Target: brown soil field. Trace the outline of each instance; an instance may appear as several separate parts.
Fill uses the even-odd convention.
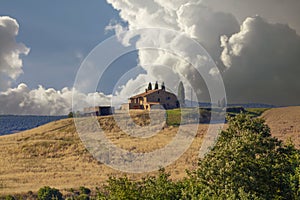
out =
[[[111,168],[93,158],[93,156],[86,149],[79,137],[75,127],[73,119],[63,119],[29,130],[5,136],[0,136],[0,144],[1,148],[0,155],[0,195],[19,193],[24,193],[30,191],[36,192],[40,188],[44,186],[49,186],[57,188],[64,192],[71,188],[77,188],[83,186],[93,189],[104,184],[110,175],[118,176],[122,176],[126,175],[130,178],[137,179],[150,175],[154,175],[158,172],[142,173],[125,173]],[[102,117],[98,119],[105,132],[106,137],[118,147],[134,152],[149,152],[163,147],[169,143],[175,136],[179,127],[165,127],[157,134],[148,138],[140,138],[132,137],[122,131],[114,122],[111,117]],[[299,139],[300,125],[300,107],[286,107],[267,110],[262,116],[270,127],[273,135],[286,141],[289,137],[299,147],[300,143]],[[205,124],[193,124],[186,128],[199,128],[189,148],[180,158],[165,168],[171,175],[171,179],[176,180],[180,179],[186,176],[186,169],[196,169],[200,148],[204,137],[207,132],[209,125]],[[149,121],[141,121],[137,116],[131,116],[135,124],[143,126],[149,125]],[[213,125],[217,129],[218,125]]]

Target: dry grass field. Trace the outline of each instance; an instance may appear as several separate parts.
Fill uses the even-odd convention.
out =
[[[276,108],[268,110],[261,115],[265,119],[271,130],[272,135],[284,141],[291,140],[299,150],[300,146],[300,107],[298,106],[296,107],[290,107]]]
[[[100,186],[108,179],[109,175],[122,176],[126,174],[113,169],[97,161],[85,148],[76,131],[73,119],[63,119],[29,130],[11,135],[1,136],[0,141],[1,150],[0,155],[1,160],[0,165],[0,194],[6,194],[21,193],[31,191],[35,191],[44,186],[50,186],[62,190],[84,186],[94,189],[96,186]],[[116,127],[111,117],[102,117],[98,119],[101,125],[105,130],[106,136],[116,145],[124,149],[136,152],[150,152],[158,148],[162,148],[169,143],[177,132],[178,127],[164,127],[163,130],[154,136],[146,139],[138,138],[134,138],[122,132],[120,128]],[[166,170],[171,173],[172,179],[179,179],[187,175],[184,169],[192,169],[196,167],[199,150],[203,136],[207,132],[208,125],[199,125],[196,135],[191,146],[177,161],[166,167]],[[157,172],[152,173],[136,174],[126,173],[130,178],[137,179],[149,175],[153,175]],[[148,123],[139,120],[133,115],[134,123],[142,125]],[[187,125],[188,126],[198,126],[198,125]]]
[[[107,166],[97,161],[85,148],[76,131],[73,119],[63,119],[26,131],[10,135],[0,136],[0,144],[1,148],[0,155],[0,195],[35,191],[46,185],[57,188],[64,192],[67,189],[83,186],[93,189],[100,186],[107,180],[109,175],[121,176],[126,175],[134,179],[139,179],[148,175],[153,175],[157,172],[138,174],[123,173]],[[163,147],[169,143],[178,131],[178,127],[166,126],[157,134],[148,138],[134,138],[121,131],[121,130],[110,117],[102,117],[98,119],[105,132],[106,137],[116,145],[124,149],[134,152],[149,152]],[[270,127],[273,135],[281,139],[291,138],[298,148],[300,144],[299,138],[300,126],[300,107],[291,107],[267,110],[262,116]],[[208,124],[193,124],[186,128],[198,128],[197,134],[188,150],[177,160],[170,165],[166,167],[166,171],[171,172],[171,178],[175,180],[183,178],[186,174],[185,169],[193,169],[197,166],[198,154],[204,136],[208,129]],[[141,121],[138,116],[133,115],[132,118],[135,124],[146,125],[150,123],[146,117]],[[83,122],[88,126],[90,124]]]

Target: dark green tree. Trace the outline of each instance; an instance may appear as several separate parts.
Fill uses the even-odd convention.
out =
[[[90,189],[83,186],[82,186],[78,189],[80,190],[80,194],[84,194],[88,195],[92,192],[91,191]]]
[[[185,90],[182,82],[181,80],[178,86],[178,92],[177,96],[180,106],[181,107],[185,107]]]
[[[162,82],[161,89],[164,90],[165,90],[165,84],[166,83]]]
[[[115,178],[117,177],[109,177],[108,184],[109,185],[105,186],[106,194],[106,199],[118,199],[122,200],[129,199],[141,199],[141,195],[140,190],[138,186],[138,183],[131,180],[127,177]]]
[[[151,82],[149,82],[148,87],[148,91],[152,90],[152,86]]]
[[[62,195],[58,189],[52,188],[48,186],[46,186],[44,187],[39,189],[38,194],[38,200],[50,200],[54,199],[61,200],[63,199]]]
[[[296,199],[299,189],[299,178],[296,170],[300,160],[296,161],[295,157],[299,156],[299,151],[292,146],[284,146],[281,141],[271,136],[269,127],[265,125],[263,119],[259,118],[252,119],[244,114],[241,114],[229,119],[229,126],[227,130],[221,132],[217,142],[213,148],[204,158],[200,160],[198,170],[190,173],[190,179],[186,182],[187,186],[184,192],[185,198],[193,198],[206,199],[214,197],[220,199]]]
[[[16,200],[16,198],[15,197],[11,195],[7,195],[5,198],[5,200]]]
[[[160,169],[158,176],[151,176],[144,179],[140,181],[134,181],[130,180],[126,177],[120,178],[114,178],[110,177],[108,181],[108,185],[105,187],[107,191],[100,195],[103,199],[103,194],[105,195],[104,199],[139,199],[160,200],[169,199],[171,200],[180,199],[181,195],[181,182],[177,183],[169,180],[170,174],[166,173],[164,169]]]
[[[155,87],[154,89],[157,90],[159,88],[158,83],[156,80]]]
[[[74,113],[73,112],[69,112],[68,117],[69,118],[73,118],[74,117]]]

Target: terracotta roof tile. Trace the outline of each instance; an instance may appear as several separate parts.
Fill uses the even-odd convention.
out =
[[[161,89],[155,89],[157,90],[152,90],[138,94],[134,96],[130,97],[131,100],[133,98],[144,97],[157,91],[163,90]]]

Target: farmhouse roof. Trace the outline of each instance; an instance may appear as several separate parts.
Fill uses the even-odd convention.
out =
[[[130,97],[130,99],[135,98],[144,97],[157,91],[161,91],[163,89],[158,89],[154,90],[149,90],[146,92],[141,93],[134,96]]]

